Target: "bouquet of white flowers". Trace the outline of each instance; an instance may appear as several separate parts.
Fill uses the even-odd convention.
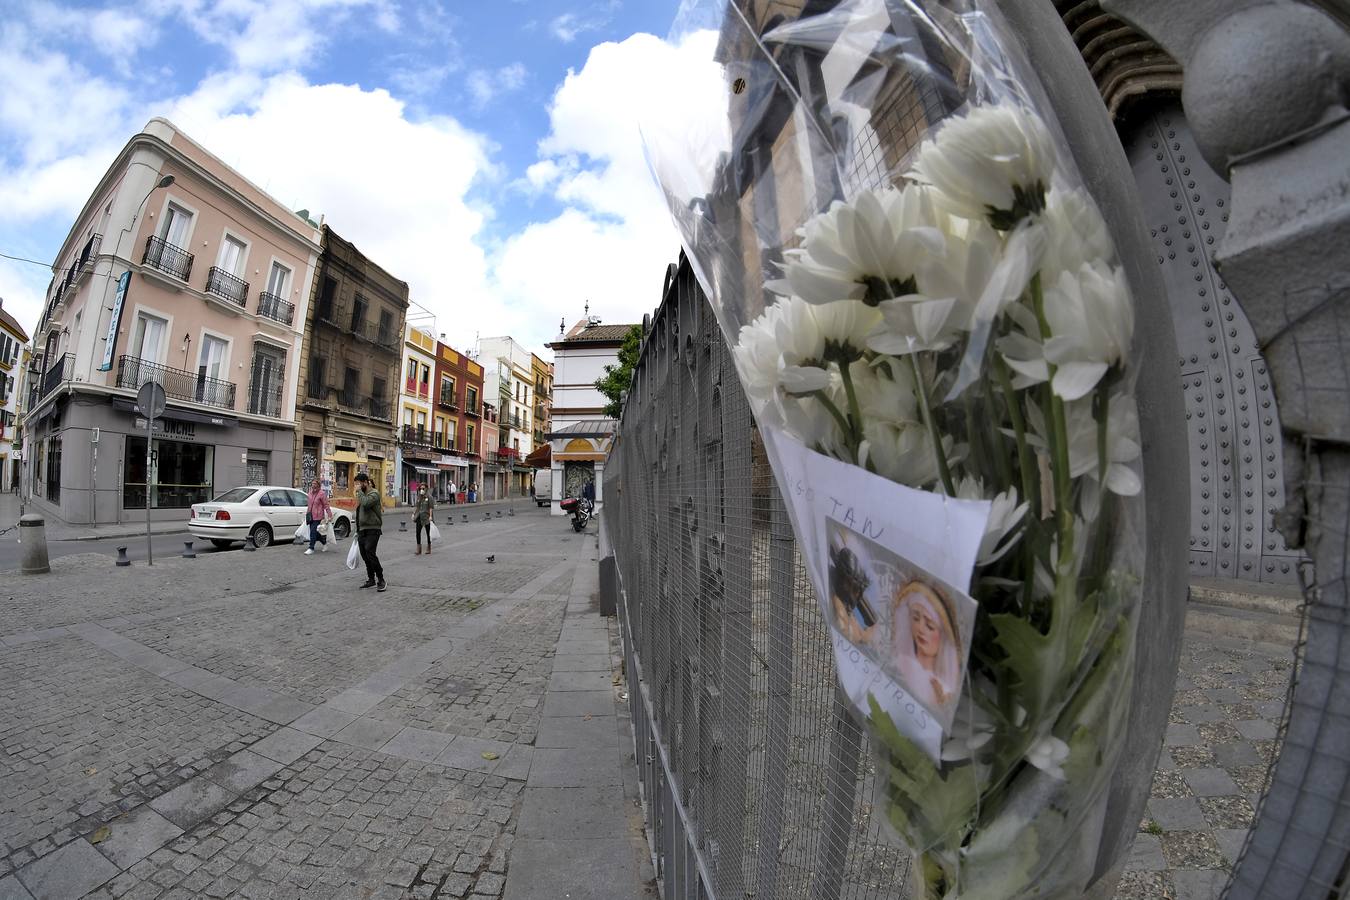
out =
[[[703,24],[719,23],[717,57],[731,91],[720,123],[674,129],[650,148],[654,167],[733,349],[739,374],[761,429],[898,485],[984,504],[968,594],[979,607],[965,627],[952,597],[967,586],[916,577],[903,546],[891,548],[901,561],[864,563],[867,541],[829,545],[829,578],[815,578],[822,606],[844,647],[861,648],[943,726],[936,754],[872,694],[861,702],[879,762],[879,804],[887,821],[917,854],[916,881],[926,899],[1078,897],[1092,876],[1106,795],[1129,706],[1140,579],[1140,439],[1130,362],[1134,307],[1106,225],[994,14],[982,3],[852,2],[764,30],[753,2],[714,3]],[[927,121],[911,140],[896,137],[887,116]]]

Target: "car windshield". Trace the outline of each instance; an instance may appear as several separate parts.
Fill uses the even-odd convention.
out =
[[[243,502],[256,493],[256,488],[234,488],[214,498],[212,502],[223,503],[238,503]]]

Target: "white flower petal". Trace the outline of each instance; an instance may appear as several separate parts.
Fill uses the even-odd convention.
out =
[[[1052,387],[1055,394],[1066,400],[1076,400],[1088,394],[1108,371],[1109,366],[1105,363],[1070,362],[1059,366],[1052,380]]]

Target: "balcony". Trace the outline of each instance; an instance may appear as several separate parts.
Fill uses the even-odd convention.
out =
[[[438,405],[443,408],[456,411],[459,411],[459,404],[457,399],[453,393],[442,392],[438,398]]]
[[[294,316],[294,305],[283,299],[271,293],[265,291],[260,293],[257,310],[258,315],[268,318],[286,325],[292,325]]]
[[[245,306],[249,288],[249,283],[218,267],[214,266],[209,269],[206,285],[207,292],[228,301],[241,308]]]
[[[404,393],[410,396],[419,397],[423,399],[429,399],[430,395],[430,386],[428,383],[420,382],[415,379],[406,379],[405,384]]]
[[[352,334],[357,338],[389,350],[398,350],[399,339],[392,327],[382,328],[376,323],[363,321],[355,323],[349,328],[344,328],[336,319],[327,319],[330,323]],[[336,311],[332,315],[337,316]]]
[[[38,400],[45,397],[58,387],[62,382],[71,380],[75,358],[74,353],[68,353],[56,359],[53,365],[46,370],[42,376],[40,392],[28,409],[31,410]]]
[[[187,371],[171,368],[130,356],[123,355],[118,361],[116,387],[137,390],[146,383],[153,381],[159,383],[169,398],[202,404],[232,411],[235,402],[236,384],[224,381]]]
[[[275,418],[281,418],[283,406],[283,392],[280,384],[273,384],[270,378],[263,380],[261,384],[255,382],[250,386],[248,408],[250,414]]]
[[[420,428],[405,424],[400,431],[399,436],[400,443],[405,446],[428,449],[433,448],[433,434],[424,427]]]
[[[184,249],[168,243],[161,238],[152,235],[147,239],[145,253],[143,257],[143,264],[183,281],[188,281],[195,256]]]
[[[467,403],[466,404],[463,411],[465,415],[481,418],[481,410],[479,404],[475,401]]]

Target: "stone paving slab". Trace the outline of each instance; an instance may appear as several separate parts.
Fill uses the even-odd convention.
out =
[[[614,699],[612,691],[603,690],[599,691],[577,691],[553,693],[549,695],[544,704],[543,714],[544,718],[559,717],[596,716],[612,716]]]
[[[235,799],[235,793],[203,777],[196,777],[150,802],[151,808],[179,827],[187,830],[219,812]]]
[[[586,748],[535,749],[529,782],[532,787],[569,788],[614,787],[617,793],[623,782],[621,768],[623,761],[613,743],[607,748],[590,747]]]
[[[639,862],[634,859],[632,842],[626,838],[589,838],[580,840],[538,839],[518,838],[514,844],[511,861],[511,877],[504,900],[617,900],[621,898],[658,897],[653,884],[645,894],[633,894],[634,886],[642,883]]]
[[[609,786],[576,788],[526,786],[517,834],[519,838],[557,839],[622,838],[628,833],[622,793]]]
[[[127,815],[108,824],[109,836],[96,845],[97,850],[121,870],[126,870],[183,833],[182,829],[165,818],[148,806],[142,806]]]
[[[433,762],[455,737],[453,735],[405,726],[391,739],[379,749],[383,753],[423,762]]]
[[[74,841],[18,871],[18,879],[36,900],[69,900],[80,897],[116,876],[119,869],[91,845],[83,841]]]
[[[33,900],[32,894],[28,892],[15,875],[0,877],[0,900]]]
[[[248,748],[253,752],[285,765],[290,764],[318,745],[325,736],[317,732],[302,730],[296,727],[282,727]],[[306,716],[320,715],[320,710],[314,710]],[[330,718],[324,720],[330,724],[337,724]],[[347,719],[348,725],[353,719]]]
[[[615,722],[612,717],[605,716],[588,718],[578,716],[574,717],[551,717],[541,720],[535,743],[536,748],[560,748],[613,747],[616,742]]]

